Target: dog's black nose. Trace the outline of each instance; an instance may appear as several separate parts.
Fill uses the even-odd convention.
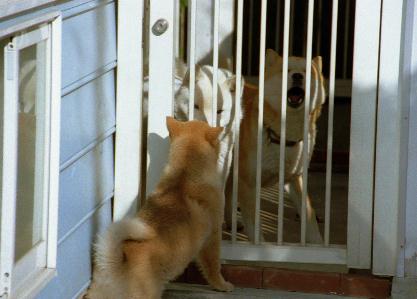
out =
[[[292,74],[292,79],[296,81],[301,81],[303,79],[303,75],[300,73],[296,73]]]

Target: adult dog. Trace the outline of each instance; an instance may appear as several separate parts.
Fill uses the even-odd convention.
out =
[[[279,182],[279,173],[280,142],[285,142],[285,183],[288,187],[290,196],[301,216],[301,200],[303,189],[302,175],[304,171],[302,157],[304,139],[303,135],[304,123],[306,59],[298,57],[289,57],[288,66],[288,76],[286,124],[286,141],[280,140],[281,118],[282,59],[275,51],[268,49],[266,54],[265,77],[264,117],[262,139],[262,186],[270,186]],[[243,101],[244,113],[241,123],[240,139],[239,174],[238,195],[245,231],[250,240],[254,240],[256,167],[257,138],[258,126],[258,96]],[[325,93],[321,57],[315,57],[312,62],[311,77],[310,101],[308,131],[308,156],[310,160],[314,148],[317,128],[316,123],[321,111],[322,105],[325,101]],[[311,199],[307,195],[307,218],[306,241],[310,243],[321,243],[322,241],[314,209],[311,204]]]

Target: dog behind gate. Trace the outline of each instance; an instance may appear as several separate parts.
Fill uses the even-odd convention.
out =
[[[118,222],[110,226],[105,235],[100,238],[96,246],[95,265],[92,284],[85,297],[89,299],[152,299],[161,297],[165,283],[180,275],[192,260],[196,259],[205,277],[212,287],[221,291],[231,291],[234,285],[225,281],[220,272],[220,264],[219,260],[221,236],[221,225],[223,220],[222,185],[221,177],[217,170],[217,163],[219,147],[219,136],[222,131],[221,127],[210,127],[207,123],[200,121],[181,122],[169,117],[167,123],[171,143],[168,163],[156,188],[136,217]]]
[[[302,158],[304,138],[304,112],[306,92],[311,92],[308,129],[308,161],[310,161],[314,148],[317,128],[316,124],[326,97],[322,72],[322,61],[320,56],[313,59],[311,73],[311,91],[305,91],[306,59],[299,57],[289,57],[288,64],[288,86],[286,90],[287,109],[286,114],[286,140],[280,139],[281,119],[282,75],[282,59],[275,51],[268,49],[266,55],[265,68],[264,117],[262,139],[262,164],[261,181],[262,187],[271,186],[278,183],[279,171],[280,143],[285,141],[285,184],[288,185],[289,195],[301,216],[301,199],[303,191],[303,185],[302,176],[304,171]],[[243,101],[244,115],[241,123],[240,138],[239,172],[238,197],[245,231],[250,240],[254,240],[255,224],[255,202],[256,164],[258,121],[258,96]],[[307,219],[306,242],[311,243],[322,243],[322,239],[318,225],[315,212],[309,197],[307,195]],[[227,206],[230,210],[231,193],[227,192]],[[230,216],[231,210],[225,211]]]

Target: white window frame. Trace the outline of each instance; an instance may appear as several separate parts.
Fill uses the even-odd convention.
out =
[[[59,157],[61,82],[61,13],[55,12],[36,19],[36,23],[31,21],[0,31],[0,38],[11,37],[11,41],[4,50],[4,80],[3,153],[1,202],[2,206],[1,211],[0,268],[0,297],[4,295],[13,298],[23,298],[32,297],[45,286],[47,282],[55,276],[56,271],[58,220]],[[39,62],[45,65],[45,101],[39,105],[44,117],[43,131],[38,133],[45,136],[36,139],[41,141],[42,168],[41,187],[35,190],[42,201],[42,240],[36,245],[16,263],[14,264],[16,209],[17,156],[18,118],[19,51],[44,41],[45,59]]]

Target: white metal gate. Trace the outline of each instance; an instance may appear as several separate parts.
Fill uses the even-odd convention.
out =
[[[283,241],[284,180],[285,143],[281,143],[279,177],[277,238],[276,242],[265,242],[261,241],[259,216],[261,184],[261,163],[257,162],[255,239],[251,242],[238,241],[237,235],[238,185],[238,172],[239,138],[236,138],[234,149],[233,188],[233,205],[231,239],[223,243],[222,257],[227,260],[343,264],[353,268],[371,268],[372,227],[374,188],[374,167],[378,78],[379,66],[381,11],[381,1],[356,1],[351,114],[347,241],[346,245],[332,244],[328,235],[331,229],[330,218],[332,170],[332,154],[327,155],[326,162],[325,206],[323,244],[309,244],[306,240],[307,223],[306,218],[308,171],[303,171],[303,192],[302,197],[300,243],[289,243]],[[178,19],[177,15],[179,2],[161,3],[161,1],[150,1],[149,22],[149,50],[149,87],[148,102],[146,191],[151,191],[156,183],[166,160],[168,145],[168,133],[165,127],[165,116],[173,114],[174,94],[175,56],[177,52]],[[190,76],[189,118],[193,119],[195,81],[196,41],[199,34],[198,25],[201,20],[196,16],[201,3],[195,0],[188,0],[188,64]],[[332,153],[335,85],[336,52],[338,9],[338,0],[332,0],[331,51],[328,102],[329,107],[327,152]],[[243,23],[247,21],[243,17],[244,0],[236,0],[235,4],[236,22],[235,35],[234,72],[237,77],[235,90],[239,91],[242,84],[242,39]],[[217,70],[219,63],[219,27],[221,27],[220,15],[223,4],[218,0],[212,3],[214,13],[208,16],[212,21],[213,86],[217,86]],[[284,6],[282,87],[287,86],[288,74],[288,44],[291,23],[290,14],[291,0],[281,1]],[[308,14],[306,48],[306,71],[305,86],[308,91],[311,82],[314,0],[309,0],[308,5]],[[259,105],[257,161],[261,161],[262,133],[264,98],[264,80],[265,56],[260,54],[259,69]],[[265,39],[267,28],[267,0],[263,0],[261,6],[260,53],[266,53]],[[281,138],[285,140],[286,99],[283,92],[281,103]],[[307,91],[304,118],[304,140],[308,140],[308,128],[310,95]],[[217,97],[217,88],[213,88],[212,115],[208,120],[211,124],[216,123]],[[308,142],[303,142],[303,169],[308,169],[309,158],[307,154]],[[122,216],[128,210],[125,206],[115,212]],[[234,122],[235,134],[239,137],[239,122]],[[235,105],[235,115],[239,115],[239,105]],[[116,174],[116,199],[118,191]],[[141,14],[144,9],[139,5]],[[116,173],[118,168],[116,159]]]

